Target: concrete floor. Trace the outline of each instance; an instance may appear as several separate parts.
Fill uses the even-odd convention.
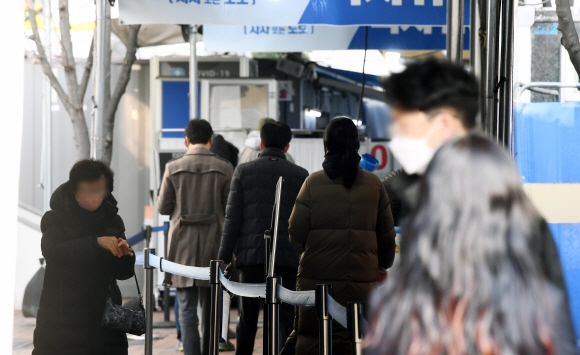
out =
[[[24,318],[21,312],[15,312],[14,319],[13,355],[30,355],[32,351],[33,332],[35,328],[36,318]],[[175,328],[166,329],[158,328],[154,328],[153,333],[156,338],[153,347],[153,355],[177,355],[181,353],[176,351],[177,341]],[[144,340],[129,340],[129,355],[140,355],[144,354]],[[263,353],[263,335],[262,322],[260,321],[258,326],[258,330],[253,354],[258,355]],[[235,332],[238,314],[237,309],[232,309],[230,319],[230,329]],[[163,320],[163,312],[156,312],[154,316],[155,323]],[[221,353],[225,354],[235,354],[231,351]],[[235,344],[235,339],[229,340]]]

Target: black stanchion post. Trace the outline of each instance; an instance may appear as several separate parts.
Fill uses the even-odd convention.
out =
[[[220,311],[221,307],[220,306],[221,295],[220,288],[219,273],[223,265],[223,261],[212,260],[210,266],[210,276],[211,298],[210,328],[210,344],[209,355],[218,355],[219,351],[220,327],[221,318]]]
[[[266,230],[264,234],[265,248],[265,275],[268,276],[269,274],[269,270],[268,270],[270,262],[271,252],[271,241],[272,241],[269,229],[267,232]]]
[[[176,326],[175,322],[171,321],[170,318],[171,303],[170,300],[170,288],[164,285],[163,298],[164,320],[156,323],[152,326],[155,328],[175,328]],[[167,259],[168,251],[168,232],[167,228],[164,232],[164,258]],[[169,222],[164,223],[167,227],[169,224]]]
[[[149,248],[150,247],[150,243],[152,235],[152,227],[149,225],[148,225],[144,227],[146,232],[145,244],[145,248]]]
[[[350,332],[354,355],[363,355],[362,346],[363,334],[362,329],[360,325],[363,315],[362,314],[363,308],[361,303],[349,303],[347,310],[347,317],[349,330]]]
[[[280,302],[278,298],[277,285],[281,284],[281,277],[266,277],[266,298],[265,302],[267,310],[267,329],[264,329],[264,337],[267,338],[267,348],[264,349],[264,353],[268,355],[278,355],[280,351],[279,330],[279,312]]]
[[[271,233],[268,229],[264,232],[265,250],[265,258],[264,275],[269,276],[269,269],[271,253]],[[263,355],[267,355],[269,347],[268,342],[268,338],[266,335],[266,329],[268,329],[268,307],[264,307],[263,318],[263,328],[264,332],[263,341]]]
[[[322,284],[318,284],[316,289],[315,298],[315,302],[317,310],[319,323],[319,355],[332,355],[332,317],[328,310],[328,294],[332,292],[332,285]]]
[[[153,355],[153,336],[152,332],[154,303],[153,287],[154,279],[154,268],[150,265],[149,260],[149,254],[155,254],[155,249],[145,248],[143,252],[144,252],[145,285],[145,290],[146,300],[145,304],[146,318],[145,349],[145,355]]]
[[[170,311],[171,307],[170,296],[170,288],[164,285],[164,323],[171,327],[175,327],[175,323],[170,322]],[[168,228],[164,232],[164,258],[167,259],[168,253]],[[164,225],[167,227],[169,224],[169,222],[165,222]]]

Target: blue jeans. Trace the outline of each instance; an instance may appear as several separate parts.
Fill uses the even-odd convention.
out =
[[[209,355],[210,321],[211,299],[211,289],[208,287],[194,287],[185,288],[177,288],[177,296],[179,305],[179,319],[184,355]],[[202,310],[202,318],[200,323],[197,313],[198,301]],[[200,338],[199,326],[201,322],[201,336]]]

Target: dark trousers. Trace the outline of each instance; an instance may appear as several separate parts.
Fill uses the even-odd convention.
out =
[[[177,288],[177,296],[179,305],[179,321],[180,325],[182,342],[185,355],[209,355],[210,323],[211,295],[211,291],[210,287],[194,287],[185,288]],[[200,304],[202,311],[202,318],[200,323],[197,313],[198,303]],[[201,338],[198,328],[201,322]]]
[[[179,320],[179,304],[177,295],[175,296],[174,305],[175,321],[176,325],[177,337],[178,341],[182,342],[181,341],[181,332]]]
[[[251,355],[253,352],[258,323],[260,307],[260,300],[255,298],[240,298],[239,303],[239,308],[240,318],[237,326],[236,333],[237,344],[236,349],[236,355]],[[282,303],[280,307],[280,344],[284,344],[293,329],[294,311],[294,307],[290,305]],[[264,265],[256,265],[254,266],[246,266],[240,270],[240,282],[245,283],[265,283]],[[297,269],[285,267],[275,266],[275,274],[282,277],[282,286],[290,290],[295,290],[296,285]]]

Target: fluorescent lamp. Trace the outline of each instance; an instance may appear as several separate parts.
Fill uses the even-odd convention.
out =
[[[317,118],[322,116],[322,112],[316,110],[310,109],[306,109],[305,114],[308,116],[318,117]]]

